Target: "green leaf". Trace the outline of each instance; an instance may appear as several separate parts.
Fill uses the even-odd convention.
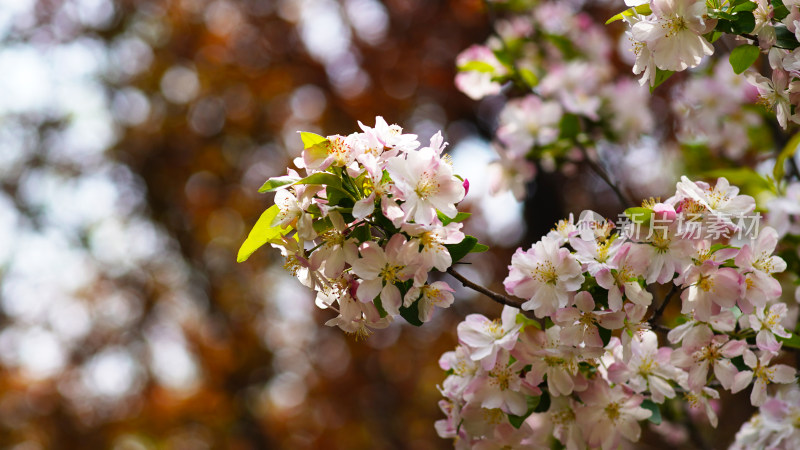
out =
[[[751,33],[755,27],[755,19],[752,12],[748,11],[743,11],[730,15],[725,15],[726,19],[720,19],[717,23],[715,30],[716,30],[732,34],[744,34]]]
[[[267,243],[278,239],[291,231],[292,227],[281,228],[280,226],[272,226],[273,221],[277,216],[279,209],[277,205],[273,205],[262,214],[250,232],[248,236],[240,248],[237,257],[239,263],[246,261],[253,252]]]
[[[373,301],[374,305],[375,305],[380,317],[383,318],[387,316],[388,314],[387,312],[382,305],[382,301],[380,297],[380,295],[378,295]]]
[[[418,327],[423,325],[423,323],[419,317],[419,301],[414,301],[409,307],[401,306],[399,310],[402,317],[410,324]]]
[[[280,177],[273,177],[268,180],[259,188],[258,192],[262,193],[274,191],[284,186],[289,185],[296,183],[299,179],[295,177],[287,176],[282,176]]]
[[[488,63],[483,61],[469,61],[464,64],[457,67],[459,71],[475,71],[483,73],[495,73],[495,67]]]
[[[650,410],[652,413],[648,420],[654,424],[659,425],[662,421],[662,419],[659,406],[651,400],[646,399],[641,403],[641,407],[645,409]]]
[[[598,327],[598,331],[603,343],[604,347],[608,345],[612,336],[612,331],[601,326],[602,327]]]
[[[794,155],[800,143],[800,133],[796,133],[789,141],[779,155],[774,166],[773,176],[777,183],[785,177],[785,164],[786,160]]]
[[[654,212],[654,211],[648,208],[640,207],[630,207],[632,208],[627,208],[624,212],[627,217],[634,223],[642,225],[648,225]]]
[[[565,139],[574,139],[580,133],[581,129],[580,121],[577,115],[571,114],[564,114],[561,120],[559,125],[560,131],[560,138]]]
[[[793,50],[800,47],[800,43],[798,42],[794,33],[793,33],[784,26],[775,26],[776,40],[776,46],[784,49]]]
[[[773,18],[778,21],[781,21],[788,16],[790,12],[786,6],[785,6],[781,0],[772,0],[771,3],[773,7]]]
[[[758,8],[758,4],[750,1],[749,0],[738,4],[731,9],[732,12],[753,11]]]
[[[757,46],[749,45],[743,45],[735,48],[729,55],[729,61],[735,73],[740,74],[750,67],[757,59],[760,54],[760,50]]]
[[[550,400],[550,396],[547,391],[543,391],[538,404],[535,408],[533,412],[540,413],[549,411],[551,401]]]
[[[531,326],[538,329],[541,329],[541,325],[537,321],[527,317],[523,313],[518,313],[516,317],[515,322],[522,325],[521,331],[527,327]]]
[[[779,342],[783,343],[784,346],[795,349],[800,349],[800,336],[794,333],[793,332],[790,338],[785,338],[777,336],[776,337]]]
[[[515,428],[519,429],[524,421],[532,414],[540,403],[541,397],[537,396],[527,396],[526,400],[527,402],[528,409],[525,414],[521,416],[517,416],[512,414],[508,414],[509,421],[511,425]]]
[[[441,212],[437,210],[437,215],[443,226],[446,226],[454,222],[462,222],[468,218],[473,214],[465,212],[458,212],[455,217],[451,218],[448,217]]]
[[[488,246],[483,244],[477,243],[470,251],[469,253],[480,253],[488,251],[491,248]]]
[[[302,179],[297,182],[297,184],[315,185],[324,185],[333,186],[338,188],[342,188],[342,183],[341,178],[331,173],[327,172],[317,172]]]
[[[650,92],[653,93],[655,89],[665,82],[665,81],[671,77],[675,73],[672,71],[664,70],[656,68],[656,74],[655,79],[653,84],[650,88]]]
[[[301,139],[304,145],[304,148],[307,149],[318,144],[329,142],[326,138],[317,134],[309,132],[301,132]]]
[[[740,188],[746,185],[748,188],[762,190],[769,189],[769,182],[761,175],[756,172],[751,168],[745,167],[739,167],[741,168],[720,169],[704,172],[701,177],[710,178],[715,178],[724,177],[733,185],[739,186]]]
[[[605,25],[621,20],[625,17],[633,16],[635,12],[636,13],[646,16],[652,14],[652,11],[649,4],[645,4],[630,8],[612,17],[605,22]]]
[[[534,87],[538,85],[539,80],[535,73],[529,69],[521,68],[519,71],[520,78],[530,87]]]
[[[472,249],[478,242],[477,238],[467,235],[460,243],[456,244],[445,244],[445,246],[448,250],[451,256],[452,264],[460,260],[469,253]]]

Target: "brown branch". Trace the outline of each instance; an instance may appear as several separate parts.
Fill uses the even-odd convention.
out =
[[[478,292],[501,304],[511,306],[519,309],[524,302],[520,300],[515,300],[493,291],[471,281],[456,271],[451,266],[446,272],[462,283],[462,285]]]
[[[654,325],[661,316],[665,310],[674,295],[679,291],[679,287],[673,284],[672,288],[666,295],[663,300],[661,304],[655,312],[653,316],[647,321]]]
[[[585,161],[589,166],[614,192],[620,202],[625,208],[635,206],[634,202],[624,193],[621,190],[610,178],[607,172],[596,162],[591,158],[586,147],[579,143],[575,143],[583,155]]]

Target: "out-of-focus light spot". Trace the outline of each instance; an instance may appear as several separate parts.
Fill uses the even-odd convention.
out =
[[[6,70],[0,71],[0,90],[3,94],[0,98],[0,112],[21,113],[43,109],[49,102],[52,97],[52,84],[49,78],[50,69],[41,54],[29,47],[21,46],[13,46],[0,50],[0,67],[13,68],[15,70]]]
[[[183,66],[174,66],[166,71],[161,80],[160,85],[161,90],[165,98],[170,101],[177,104],[185,104],[195,99],[199,92],[200,88],[199,80],[195,71],[189,67]]]
[[[141,72],[148,68],[151,64],[154,57],[151,47],[144,41],[138,37],[132,36],[124,36],[117,39],[110,47],[109,57],[111,62],[109,66],[110,72],[121,71],[124,76],[132,76]]]
[[[89,393],[104,397],[119,398],[131,393],[135,388],[140,375],[140,369],[137,362],[128,351],[122,348],[107,348],[93,357],[83,368],[82,375],[82,383]]]
[[[217,238],[227,238],[233,240],[238,240],[244,232],[245,226],[241,216],[236,210],[229,208],[223,208],[214,211],[210,214],[206,224],[209,235],[212,239]]]
[[[348,52],[338,59],[326,65],[326,72],[337,94],[345,98],[353,98],[364,92],[370,86],[370,77],[360,67],[358,60],[354,54]]]
[[[0,38],[5,37],[12,28],[20,26],[21,21],[27,24],[31,22],[33,18],[32,10],[36,0],[0,0]]]
[[[146,440],[144,438],[132,435],[123,435],[118,437],[113,444],[112,450],[148,450],[152,449],[152,445]]]
[[[80,22],[87,26],[101,29],[109,26],[114,16],[114,4],[108,0],[74,0],[75,11]]]
[[[302,41],[311,55],[317,60],[326,64],[330,63],[340,58],[349,51],[351,40],[350,28],[345,25],[339,5],[333,0],[306,0],[300,5],[301,17],[300,32]]]
[[[62,369],[66,361],[66,355],[62,344],[53,333],[39,328],[34,328],[21,332],[18,336],[17,362],[21,369],[33,378],[46,378],[54,375]]]
[[[375,0],[346,0],[345,7],[349,21],[350,22],[358,37],[367,43],[374,46],[382,42],[388,29],[389,23],[389,18],[385,7],[379,2]]]
[[[4,266],[11,256],[14,249],[14,243],[16,239],[16,229],[19,219],[19,215],[12,201],[4,194],[0,192],[0,266]]]
[[[212,204],[216,201],[219,182],[218,176],[208,171],[202,171],[194,174],[187,180],[185,187],[185,193],[188,200],[193,204],[199,206],[208,206]]]
[[[187,392],[192,390],[197,386],[199,374],[197,364],[194,358],[187,350],[182,336],[179,331],[166,329],[160,326],[148,339],[151,359],[151,368],[159,383],[171,390]]]
[[[49,309],[49,322],[51,327],[63,340],[68,342],[77,340],[84,337],[90,332],[92,324],[88,309],[86,305],[75,300],[65,298]]]
[[[237,6],[231,2],[226,0],[218,0],[208,5],[205,11],[205,21],[208,28],[212,33],[221,36],[227,36],[241,26],[244,21],[242,14]]]
[[[304,85],[295,90],[291,97],[290,102],[293,114],[299,119],[311,121],[318,119],[324,111],[326,106],[327,102],[324,92],[316,86],[312,85]]]
[[[223,129],[226,119],[225,106],[223,101],[214,97],[202,99],[193,105],[188,114],[188,121],[191,129],[199,135],[209,137],[218,133]]]
[[[150,115],[150,103],[145,95],[137,89],[133,88],[125,88],[115,93],[111,106],[114,117],[120,122],[127,125],[138,125],[144,123]]]
[[[267,388],[269,398],[273,405],[280,409],[290,409],[299,405],[305,400],[307,393],[307,388],[303,379],[294,373],[288,372],[279,375],[270,381]]]
[[[475,138],[471,138],[461,141],[452,151],[454,172],[470,181],[470,190],[465,200],[476,205],[480,208],[482,216],[491,219],[492,226],[482,230],[492,242],[511,246],[521,238],[525,230],[525,226],[522,217],[523,204],[517,201],[510,192],[495,196],[491,196],[488,191],[488,180],[485,174],[486,166],[493,160],[494,156],[488,142]]]

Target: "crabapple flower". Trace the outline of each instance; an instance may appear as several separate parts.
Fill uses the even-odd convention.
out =
[[[622,328],[625,317],[624,311],[615,312],[607,311],[595,311],[595,303],[589,292],[583,291],[575,295],[575,303],[577,307],[560,308],[553,317],[553,321],[561,327],[560,338],[565,344],[578,346],[582,343],[590,347],[603,347],[603,342],[598,329],[598,325],[606,329],[611,330]]]
[[[386,328],[392,321],[392,316],[381,317],[376,307],[373,303],[363,303],[355,300],[350,295],[338,298],[339,308],[339,316],[329,320],[324,324],[328,326],[337,326],[345,332],[349,334],[353,334],[360,338],[364,338],[371,334],[370,328],[375,328],[379,329]]]
[[[756,357],[755,353],[748,349],[744,351],[743,357],[746,365],[753,370],[740,373],[746,377],[747,384],[741,383],[746,386],[752,377],[756,379],[752,389],[750,399],[753,406],[762,406],[766,400],[766,386],[770,383],[793,383],[795,380],[796,370],[788,365],[780,364],[769,366],[769,363],[774,354],[770,352],[762,352],[760,357]]]
[[[748,315],[749,326],[757,332],[756,339],[756,344],[761,351],[777,354],[781,346],[775,336],[786,338],[791,338],[791,333],[787,332],[781,324],[781,321],[787,316],[787,305],[784,303],[776,303],[769,307],[768,313],[765,308],[760,307],[755,309],[755,314]]]
[[[508,364],[508,354],[506,349],[498,353],[498,362],[492,369],[476,379],[471,387],[469,395],[465,395],[466,401],[478,401],[483,408],[491,409],[500,408],[503,412],[517,415],[524,415],[528,408],[525,396],[541,392],[537,389],[535,391],[526,385],[525,380],[514,370],[514,366]]]
[[[410,243],[400,234],[396,234],[391,238],[386,246],[385,250],[376,243],[372,241],[365,242],[360,249],[361,257],[350,262],[352,266],[353,273],[362,279],[355,294],[361,302],[369,302],[379,295],[384,310],[393,315],[399,314],[399,308],[403,302],[399,288],[394,284],[413,278],[417,272],[418,264],[418,255],[416,247]]]
[[[698,332],[684,339],[682,347],[672,352],[671,357],[671,362],[674,366],[689,370],[688,386],[694,391],[698,391],[705,386],[709,369],[713,368],[714,374],[725,389],[730,389],[738,372],[736,368],[729,359],[741,355],[747,346],[745,341],[732,340],[726,335],[714,335],[709,328],[700,328]]]
[[[402,207],[406,221],[411,220],[423,224],[431,224],[436,218],[436,210],[453,219],[458,212],[455,205],[465,197],[465,190],[461,180],[453,175],[452,167],[446,161],[441,159],[433,148],[427,147],[414,152],[408,152],[406,158],[398,157],[391,158],[387,162],[386,169],[394,181],[404,203]]]
[[[651,7],[653,15],[634,24],[631,30],[633,37],[637,41],[646,43],[653,56],[653,61],[658,68],[664,70],[681,71],[699,65],[705,55],[713,55],[713,46],[701,35],[708,31],[703,17],[708,13],[705,0],[651,0]]]
[[[433,315],[434,307],[447,308],[454,302],[453,290],[446,282],[438,281],[433,283],[424,285],[419,287],[413,286],[410,288],[404,299],[404,306],[408,307],[412,305],[415,300],[418,301],[418,308],[419,312],[418,316],[420,321],[425,322],[429,321]]]
[[[712,427],[716,428],[718,424],[718,418],[710,401],[710,400],[719,400],[720,396],[718,391],[707,387],[704,387],[696,392],[689,392],[684,396],[689,404],[690,408],[698,408],[702,407]]]
[[[490,320],[481,314],[472,314],[467,316],[465,320],[458,325],[457,329],[459,341],[468,346],[471,351],[470,358],[474,361],[480,361],[484,370],[490,370],[494,367],[501,349],[508,350],[513,349],[522,325],[515,320],[519,310],[513,307],[505,306],[502,312],[501,320]]]
[[[506,70],[489,47],[482,45],[472,45],[460,53],[456,59],[456,64],[460,69],[455,78],[455,84],[458,89],[474,100],[478,100],[489,95],[494,95],[500,93],[502,87],[500,83],[492,79],[496,76],[506,74]],[[469,70],[473,67],[477,70]]]
[[[400,229],[412,237],[410,242],[417,244],[421,247],[419,261],[421,266],[420,270],[427,272],[434,268],[442,272],[446,271],[452,264],[452,258],[444,244],[456,244],[462,241],[465,237],[464,233],[460,231],[463,225],[462,223],[453,222],[444,227],[439,223],[434,222],[430,225],[404,223]]]
[[[682,200],[689,200],[703,208],[717,220],[735,229],[736,225],[731,221],[731,217],[741,217],[755,210],[755,201],[752,197],[745,195],[739,195],[739,187],[731,186],[726,178],[720,177],[713,189],[705,182],[693,182],[683,175],[677,186],[677,195],[671,199],[675,202]]]
[[[563,115],[562,107],[558,103],[551,101],[542,101],[537,95],[529,95],[521,99],[510,100],[506,105],[500,116],[500,125],[497,131],[497,138],[505,144],[512,155],[525,155],[536,145],[547,145],[552,143],[557,139],[559,132],[559,124]]]
[[[552,239],[545,236],[528,251],[517,250],[512,258],[508,276],[504,281],[505,290],[515,296],[530,299],[522,304],[522,310],[533,310],[536,316],[540,318],[555,313],[555,309],[566,307],[570,300],[570,293],[578,290],[584,280],[580,265],[568,249],[561,248],[558,240]]]
[[[604,381],[600,379],[591,383],[589,388],[578,395],[585,404],[577,409],[577,416],[589,444],[594,447],[600,447],[604,450],[615,449],[619,447],[623,437],[633,442],[638,441],[641,431],[639,421],[650,417],[652,412],[640,406],[644,398],[639,395],[629,393],[623,387],[618,385],[612,388]]]
[[[541,383],[546,376],[548,389],[551,395],[569,395],[577,388],[576,383],[585,382],[578,374],[578,364],[583,357],[590,358],[602,355],[602,348],[577,349],[569,345],[562,345],[560,338],[561,328],[556,325],[544,331],[527,328],[520,338],[520,342],[512,349],[512,354],[521,365],[531,364],[531,368],[526,374],[525,379],[530,385],[535,386]]]
[[[657,403],[663,403],[666,398],[671,398],[675,397],[675,391],[668,381],[678,381],[684,372],[673,366],[670,362],[670,357],[673,350],[668,347],[659,347],[656,334],[651,331],[645,331],[634,336],[631,345],[632,352],[630,360],[626,363],[617,361],[608,368],[608,374],[609,380],[615,383],[624,383],[635,392],[641,393],[649,389],[651,393],[653,401]]]
[[[782,289],[779,283],[771,274],[783,272],[787,266],[783,259],[773,254],[778,241],[778,235],[776,230],[766,226],[754,241],[743,246],[736,257],[735,262],[744,275],[745,279],[745,298],[753,305],[757,307],[764,307],[767,301],[780,297]]]
[[[791,102],[789,97],[790,91],[790,77],[788,73],[781,69],[774,69],[771,80],[753,71],[748,71],[744,73],[745,77],[749,83],[757,88],[759,96],[759,103],[770,109],[774,108],[779,123],[782,128],[786,129],[787,122],[791,117],[794,122],[794,116],[791,116]]]
[[[611,311],[620,311],[622,307],[622,295],[637,305],[648,306],[652,301],[652,294],[644,289],[639,282],[639,277],[643,275],[647,266],[646,256],[639,246],[627,242],[616,254],[611,264],[612,269],[602,269],[596,275],[597,284],[608,290],[608,301]]]
[[[705,261],[702,265],[690,267],[683,281],[684,290],[681,295],[683,302],[682,313],[686,314],[694,312],[694,317],[700,321],[708,321],[712,315],[718,313],[720,307],[729,308],[735,306],[741,297],[743,285],[742,278],[735,269],[724,267],[718,267],[713,261]]]
[[[374,128],[368,127],[359,122],[359,126],[363,130],[365,134],[373,136],[387,149],[393,149],[405,152],[409,152],[418,148],[420,144],[417,139],[417,135],[411,134],[404,134],[401,126],[395,124],[389,125],[382,116],[376,116],[376,124]]]

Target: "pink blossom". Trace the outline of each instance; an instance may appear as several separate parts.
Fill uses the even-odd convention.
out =
[[[502,349],[509,350],[513,349],[522,325],[515,320],[519,310],[505,305],[500,320],[490,320],[481,314],[469,314],[465,320],[458,325],[457,329],[459,340],[471,349],[470,358],[475,361],[480,361],[483,368],[488,371],[494,367],[498,356],[498,352]]]
[[[570,300],[570,292],[575,292],[580,287],[584,280],[579,263],[567,249],[560,247],[557,240],[545,237],[526,252],[519,248],[512,257],[509,275],[504,281],[505,288],[510,294],[529,299],[521,307],[525,310],[533,310],[536,316],[540,318],[554,313],[557,308],[566,307]]]
[[[643,400],[642,396],[633,394],[619,385],[612,388],[602,379],[596,379],[587,390],[583,391],[579,395],[584,405],[578,408],[577,416],[588,442],[591,446],[600,447],[604,450],[614,449],[618,448],[623,437],[632,442],[638,441],[641,430],[638,422],[651,416],[652,412],[640,406]]]

